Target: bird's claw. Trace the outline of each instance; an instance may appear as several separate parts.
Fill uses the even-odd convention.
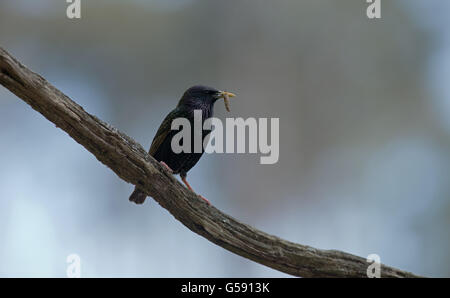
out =
[[[201,195],[197,195],[202,199],[209,205],[210,205],[212,204],[208,201],[210,200],[208,200],[204,197]]]
[[[171,174],[173,174],[173,170],[163,161],[160,161],[160,164],[166,168]]]

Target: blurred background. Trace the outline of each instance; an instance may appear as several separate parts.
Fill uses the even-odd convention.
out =
[[[231,103],[231,113],[227,113],[222,103],[215,106],[216,117],[280,117],[280,159],[275,165],[261,165],[257,154],[206,154],[189,173],[191,185],[221,210],[244,222],[288,240],[325,249],[338,249],[364,257],[376,252],[385,264],[426,276],[450,276],[450,170],[450,18],[450,2],[446,0],[408,0],[382,1],[381,20],[369,20],[366,16],[367,2],[362,0],[242,1],[173,0],[81,1],[82,18],[69,20],[66,16],[67,1],[47,0],[1,0],[0,5],[0,45],[92,113],[126,133],[148,148],[159,124],[189,86],[199,83],[238,93]],[[122,181],[81,146],[7,90],[0,86],[0,277],[66,277],[66,256],[75,253],[81,257],[81,277],[282,277],[286,275],[230,253],[188,230],[150,198],[142,207],[127,202],[133,186]]]

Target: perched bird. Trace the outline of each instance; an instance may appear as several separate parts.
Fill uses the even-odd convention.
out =
[[[228,110],[228,98],[236,96],[232,93],[218,90],[214,88],[205,86],[198,85],[189,88],[184,93],[175,109],[170,112],[165,118],[159,128],[152,142],[149,153],[153,157],[174,174],[179,174],[184,184],[193,192],[192,188],[186,180],[187,172],[197,163],[204,152],[203,145],[199,153],[194,153],[194,110],[202,110],[202,122],[213,116],[213,110],[215,102],[222,97]],[[171,146],[172,137],[180,131],[171,129],[171,124],[173,120],[180,117],[185,118],[191,123],[191,153],[182,152],[180,153],[174,153]],[[129,199],[137,204],[142,204],[148,196],[136,186]],[[202,130],[202,140],[211,131],[207,130]],[[199,196],[203,199],[209,204],[209,201],[202,196]]]

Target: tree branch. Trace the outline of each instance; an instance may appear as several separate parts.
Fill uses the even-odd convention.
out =
[[[207,205],[192,192],[183,187],[180,182],[145,151],[142,146],[126,135],[87,112],[80,106],[40,76],[27,68],[0,47],[0,83],[64,131],[89,151],[101,162],[112,170],[124,181],[137,185],[189,229],[216,244],[243,257],[291,275],[305,277],[365,277],[369,263],[363,258],[335,250],[323,250],[290,242],[268,234],[240,222],[212,206]],[[419,277],[413,274],[381,264],[381,277]]]

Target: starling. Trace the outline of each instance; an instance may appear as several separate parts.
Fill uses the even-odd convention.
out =
[[[228,98],[236,96],[232,93],[218,90],[214,88],[205,86],[197,85],[186,90],[175,108],[166,116],[153,139],[149,152],[149,154],[174,174],[179,174],[184,184],[192,191],[194,191],[186,180],[187,172],[197,163],[204,152],[203,145],[200,152],[194,153],[194,110],[202,110],[202,129],[204,121],[213,116],[213,108],[215,103],[219,98],[223,98],[225,102],[227,110],[229,109]],[[171,130],[171,124],[173,120],[180,117],[188,120],[191,125],[191,149],[190,153],[183,152],[179,153],[174,153],[171,146],[171,140],[180,130]],[[129,199],[137,204],[142,204],[148,196],[136,186]],[[206,135],[210,133],[210,130],[202,130],[202,140]],[[203,199],[209,204],[209,201],[202,196],[199,196]]]

